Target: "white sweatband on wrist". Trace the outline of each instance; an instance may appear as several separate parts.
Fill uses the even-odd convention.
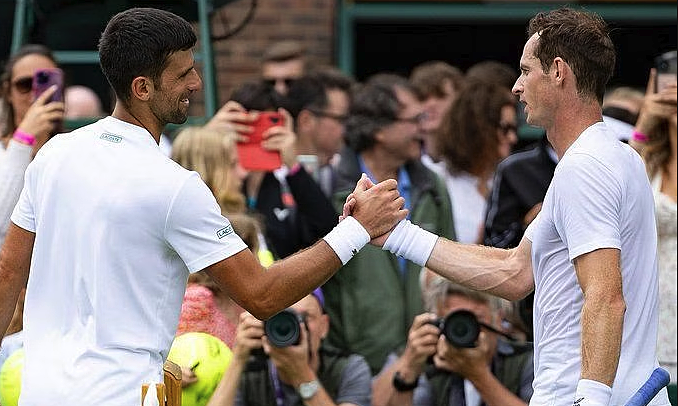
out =
[[[438,238],[437,235],[421,228],[417,225],[413,224],[408,220],[404,219],[398,223],[385,242],[382,249],[387,250],[398,256],[403,257],[421,266],[425,266]]]
[[[323,238],[334,251],[344,265],[368,243],[371,239],[370,235],[360,223],[352,216],[348,216],[336,226]]]
[[[612,389],[608,386],[598,381],[586,379],[580,379],[578,383],[573,406],[608,406],[612,393]]]

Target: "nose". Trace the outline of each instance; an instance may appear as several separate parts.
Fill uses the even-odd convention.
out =
[[[511,90],[513,94],[518,95],[521,93],[522,93],[522,81],[520,76],[516,81],[514,85]]]
[[[193,70],[194,74],[194,75],[193,79],[189,85],[189,89],[192,91],[198,91],[202,89],[202,85],[203,83],[197,71]]]

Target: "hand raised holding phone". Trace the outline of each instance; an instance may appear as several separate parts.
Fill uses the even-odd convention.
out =
[[[253,112],[257,117],[249,123],[252,129],[248,134],[240,134],[237,146],[240,163],[246,170],[263,171],[272,171],[282,166],[283,162],[288,165],[293,164],[295,159],[294,144],[297,137],[292,130],[292,118],[283,108],[276,112]]]
[[[33,77],[33,84],[32,91],[35,98],[33,102],[26,112],[22,120],[19,124],[17,128],[23,132],[36,136],[35,151],[43,144],[58,130],[64,117],[63,88],[63,77],[61,73],[57,74],[49,80],[38,79],[45,71],[56,71],[53,69],[36,71]],[[37,82],[42,83],[37,86]]]

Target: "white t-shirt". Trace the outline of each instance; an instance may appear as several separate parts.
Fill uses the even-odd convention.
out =
[[[532,261],[535,285],[534,310],[535,375],[533,396],[530,404],[542,406],[571,406],[581,370],[580,356],[582,295],[572,260],[579,256],[603,248],[616,248],[621,250],[623,294],[626,303],[620,359],[609,405],[624,405],[658,365],[655,353],[657,334],[657,298],[658,286],[656,252],[656,231],[652,193],[642,160],[629,146],[618,141],[603,123],[597,123],[584,131],[566,152],[556,168],[553,179],[545,197],[541,212],[525,233],[532,242]],[[664,390],[650,405],[669,405]]]
[[[429,158],[425,161],[422,157],[422,162],[430,169],[440,176],[444,181],[449,194],[452,205],[452,216],[454,221],[455,233],[458,242],[470,244],[477,244],[481,235],[481,229],[484,225],[487,202],[487,197],[481,194],[478,188],[478,184],[481,179],[467,172],[462,171],[455,173],[451,173],[444,161],[434,162]],[[490,190],[492,186],[491,179],[486,186]]]
[[[24,311],[25,359],[20,406],[44,405],[45,400],[54,405],[115,406],[139,404],[142,382],[162,382],[162,367],[175,333],[188,275],[245,249],[246,245],[234,232],[228,220],[223,217],[213,195],[195,172],[189,172],[165,156],[148,132],[143,128],[109,117],[93,124],[54,138],[42,148],[27,170],[25,186],[12,216],[15,224],[36,234]]]

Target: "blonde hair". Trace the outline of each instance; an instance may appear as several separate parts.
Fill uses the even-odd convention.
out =
[[[245,198],[242,192],[234,190],[234,180],[232,176],[233,157],[235,153],[235,134],[223,134],[217,131],[203,127],[190,126],[181,129],[172,143],[172,159],[185,168],[197,172],[212,192],[224,213],[241,213],[245,211]]]

